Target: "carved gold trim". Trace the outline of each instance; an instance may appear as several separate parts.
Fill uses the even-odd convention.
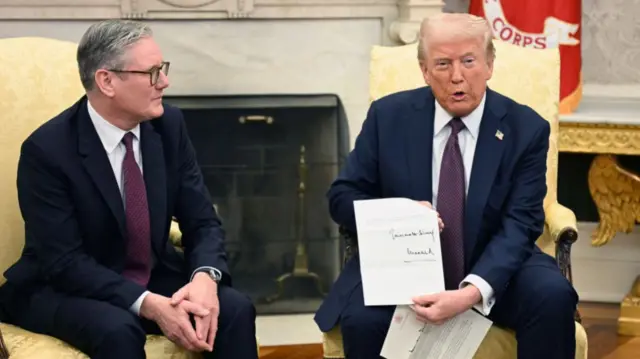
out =
[[[640,155],[640,125],[598,124],[571,123],[561,122],[558,141],[559,152],[566,152],[593,153],[604,154]]]
[[[625,297],[621,303],[620,309],[620,315],[618,319],[618,334],[628,336],[640,336],[640,276],[636,278],[636,279],[629,293]]]
[[[588,173],[588,183],[591,196],[598,211],[599,219],[598,226],[591,236],[592,246],[601,246],[608,243],[619,233],[631,233],[634,229],[639,216],[640,200],[640,177],[634,173],[620,166],[615,155],[607,154],[599,154],[593,160]]]

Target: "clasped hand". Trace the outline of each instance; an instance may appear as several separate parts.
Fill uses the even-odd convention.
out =
[[[217,292],[217,284],[206,273],[198,273],[191,282],[187,284],[179,290],[170,298],[151,293],[145,298],[140,313],[145,317],[156,322],[164,334],[168,339],[190,351],[197,352],[205,351],[213,352],[213,345],[218,326],[219,304]],[[190,320],[190,315],[193,315],[195,323],[195,330]]]

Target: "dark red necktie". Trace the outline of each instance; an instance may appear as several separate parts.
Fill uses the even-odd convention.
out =
[[[127,234],[128,236],[126,244],[126,261],[123,276],[145,287],[148,283],[150,275],[150,259],[151,255],[150,248],[150,221],[146,190],[143,175],[134,157],[133,146],[134,133],[128,132],[124,136],[122,141],[126,148],[126,152],[122,166],[124,183],[123,187],[124,191],[124,200]]]
[[[465,171],[457,134],[466,127],[460,118],[453,118],[448,124],[452,129],[443,154],[440,172],[437,199],[437,209],[444,224],[444,228],[441,234],[441,242],[443,258],[443,265],[445,280],[445,286],[447,290],[457,290],[464,277],[464,221],[465,195]]]

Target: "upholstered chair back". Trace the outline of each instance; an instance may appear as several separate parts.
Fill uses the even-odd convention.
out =
[[[79,77],[76,60],[77,44],[46,38],[0,38],[0,167],[2,171],[0,178],[0,274],[18,259],[24,245],[24,225],[18,205],[16,182],[18,161],[22,142],[39,126],[67,108],[80,98],[84,92]],[[4,283],[5,278],[0,275],[0,284]]]

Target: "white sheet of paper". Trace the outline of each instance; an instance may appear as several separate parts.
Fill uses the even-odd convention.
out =
[[[387,305],[404,305],[413,304],[412,300],[415,296],[440,292],[445,289],[437,212],[413,200],[402,198],[386,198],[384,199],[362,200],[354,202],[364,300],[366,306]]]
[[[398,306],[395,311],[380,355],[387,359],[472,359],[486,335],[492,324],[490,320],[473,310],[466,311],[440,325],[426,324],[418,320],[414,311],[409,306]]]

